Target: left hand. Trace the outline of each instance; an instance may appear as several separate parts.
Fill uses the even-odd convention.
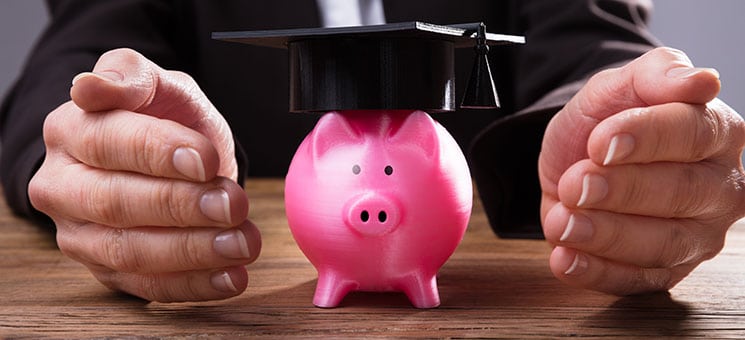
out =
[[[618,295],[636,294],[671,289],[702,262],[721,252],[727,230],[737,220],[745,215],[745,177],[741,157],[745,141],[745,122],[735,111],[716,98],[721,88],[717,72],[710,69],[694,68],[685,53],[667,48],[658,48],[620,68],[603,71],[591,78],[585,86],[553,119],[546,130],[539,162],[539,174],[542,190],[541,216],[546,239],[555,246],[550,259],[550,267],[556,277],[567,284]]]

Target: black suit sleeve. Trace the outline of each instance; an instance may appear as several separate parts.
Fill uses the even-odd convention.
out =
[[[114,48],[127,47],[137,50],[163,66],[177,68],[188,71],[190,65],[187,42],[181,40],[179,32],[184,27],[172,14],[179,9],[164,1],[143,0],[93,1],[48,1],[51,20],[27,61],[24,70],[0,108],[0,136],[2,144],[2,152],[0,160],[0,176],[6,200],[15,213],[48,221],[42,214],[34,210],[28,199],[27,188],[30,179],[41,164],[45,151],[42,135],[43,122],[47,114],[69,99],[69,90],[73,77],[79,72],[90,71],[101,54]]]
[[[544,130],[552,117],[581,87],[592,74],[602,69],[623,64],[641,55],[658,44],[645,27],[649,10],[644,1],[596,0],[561,1],[551,0],[533,0],[529,1],[515,1],[517,32],[525,32],[527,44],[512,50],[515,68],[513,83],[515,105],[517,112],[491,124],[476,137],[469,151],[472,172],[491,225],[500,237],[542,238],[540,208],[541,193],[538,179],[537,162]]]

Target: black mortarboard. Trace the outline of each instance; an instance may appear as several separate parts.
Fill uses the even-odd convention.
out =
[[[477,54],[470,80],[461,106],[469,108],[495,108],[499,105],[487,58],[488,45],[525,43],[524,37],[486,33],[484,23],[463,24],[443,26],[420,22],[404,22],[384,25],[256,31],[213,32],[213,39],[277,48],[287,48],[289,53],[290,81],[290,112],[324,112],[338,110],[385,109],[419,109],[431,112],[454,111],[454,48],[474,47]]]

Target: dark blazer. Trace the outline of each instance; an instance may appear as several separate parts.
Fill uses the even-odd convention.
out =
[[[69,98],[70,80],[79,72],[90,70],[103,52],[120,47],[131,47],[165,68],[182,70],[192,75],[230,124],[245,155],[238,154],[244,173],[250,176],[283,176],[296,147],[318,118],[314,115],[288,114],[287,56],[285,51],[218,42],[210,39],[210,32],[217,31],[319,27],[318,10],[313,0],[242,1],[238,0],[128,0],[106,1],[80,0],[48,0],[51,22],[28,59],[25,69],[0,109],[0,135],[2,146],[0,173],[5,196],[13,211],[26,216],[44,217],[29,204],[26,186],[43,159],[45,152],[41,134],[45,115]],[[434,115],[454,136],[466,153],[490,222],[499,235],[507,237],[541,237],[539,214],[540,191],[537,174],[537,158],[544,129],[550,119],[595,71],[631,60],[657,45],[644,26],[650,9],[642,1],[600,0],[526,0],[504,1],[391,0],[384,3],[387,22],[396,22],[417,20],[441,24],[485,21],[490,32],[526,35],[528,43],[524,46],[492,48],[491,61],[502,106],[499,111],[462,111]],[[473,51],[458,51],[456,55],[456,90],[459,99],[473,60]]]

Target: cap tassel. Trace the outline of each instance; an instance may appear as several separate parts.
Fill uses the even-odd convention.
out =
[[[495,109],[500,107],[499,101],[495,85],[493,80],[488,58],[489,47],[486,43],[486,32],[485,24],[479,23],[477,34],[477,41],[474,49],[476,53],[476,57],[465,93],[461,104],[461,108],[476,109]]]

